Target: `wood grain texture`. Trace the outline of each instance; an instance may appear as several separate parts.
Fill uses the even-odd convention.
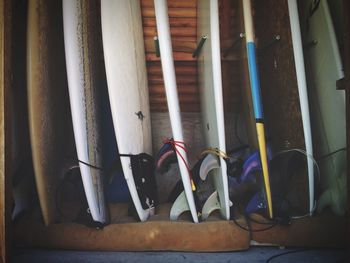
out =
[[[296,148],[305,150],[305,144],[301,112],[294,60],[292,41],[287,0],[279,1],[268,0],[263,3],[260,1],[254,1],[256,36],[258,40],[258,61],[260,73],[261,89],[266,126],[267,139],[275,152],[286,149]],[[308,205],[308,178],[306,169],[300,169],[305,172],[299,173],[295,182],[300,199],[299,206],[307,210]],[[281,40],[272,45],[268,45],[277,33],[281,36]],[[306,167],[305,161],[304,167]]]
[[[222,66],[223,93],[225,120],[226,144],[228,151],[238,147],[241,143],[248,143],[249,134],[249,130],[255,131],[255,126],[249,129],[250,122],[248,120],[246,112],[249,112],[250,99],[247,95],[246,89],[249,88],[249,82],[245,82],[248,73],[245,67],[245,60],[244,39],[239,37],[239,33],[244,32],[243,23],[243,19],[240,12],[240,1],[221,0],[219,1],[220,21],[220,37],[222,60],[221,66]]]
[[[130,222],[108,225],[102,230],[98,230],[81,225],[72,223],[51,225],[47,227],[32,219],[28,218],[19,222],[14,230],[14,244],[18,247],[35,248],[58,249],[66,249],[100,251],[176,251],[199,252],[218,252],[244,250],[249,248],[249,233],[239,228],[231,221],[211,221],[195,224],[188,220],[176,221],[168,221],[170,207],[165,204],[165,208],[158,208],[164,216],[153,216],[148,222]],[[127,214],[127,209],[117,208],[119,213],[126,212]]]
[[[279,1],[267,0],[262,5],[261,1],[255,1],[256,19],[255,17],[256,36],[259,40],[258,53],[259,51],[259,64],[263,102],[266,121],[266,128],[271,139],[271,143],[276,150],[284,148],[286,144],[291,148],[305,148],[304,138],[298,90],[295,69],[289,19],[287,0]],[[273,38],[277,34],[281,35],[281,40],[270,47],[264,48]]]
[[[196,8],[198,0],[169,0],[168,2],[168,6],[171,8]],[[144,7],[154,7],[154,0],[141,0],[141,6]]]
[[[197,66],[196,59],[191,56],[197,45],[197,22],[196,18],[197,6],[197,0],[174,0],[168,2],[169,18],[171,37],[175,67],[180,103],[180,108],[182,112],[199,112],[199,100],[197,75]],[[154,12],[154,4],[153,0],[142,0],[141,3],[143,27],[148,75],[150,96],[150,107],[152,112],[167,112],[167,102],[165,96],[163,79],[160,61],[160,57],[156,57],[154,39],[157,34],[156,22]],[[190,83],[191,88],[187,88]]]
[[[292,246],[312,248],[312,247],[337,248],[345,248],[347,244],[346,242],[347,238],[346,232],[344,230],[347,224],[347,217],[337,217],[332,215],[324,214],[325,215],[320,215],[292,221],[292,224],[283,226],[282,225],[276,226],[267,231],[257,232],[253,232],[252,236],[252,240],[261,244],[269,245],[288,246]],[[252,223],[252,229],[261,229],[267,227],[260,224]],[[263,218],[257,218],[259,222],[263,222]]]
[[[11,172],[9,169],[10,166],[9,159],[10,154],[9,149],[10,138],[9,135],[11,134],[9,128],[10,113],[8,104],[10,100],[9,98],[11,82],[11,35],[11,24],[12,10],[11,6],[12,2],[3,0],[0,3],[0,84],[0,263],[9,262],[11,242],[11,224],[10,220],[11,206],[11,180],[10,176]]]

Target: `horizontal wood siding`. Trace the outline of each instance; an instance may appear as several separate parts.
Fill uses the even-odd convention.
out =
[[[180,104],[181,112],[199,112],[199,104],[198,81],[197,74],[197,66],[196,59],[192,57],[192,53],[196,47],[197,43],[196,30],[197,32],[197,0],[168,0],[168,6],[169,18],[172,41],[173,52]],[[154,38],[157,34],[156,21],[155,17],[154,4],[154,0],[141,0],[141,4],[146,56],[151,110],[153,112],[164,112],[168,111],[161,65],[160,58],[156,56],[155,49]]]

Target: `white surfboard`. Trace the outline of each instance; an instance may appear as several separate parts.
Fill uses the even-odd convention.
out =
[[[103,45],[106,71],[109,95],[114,126],[119,152],[121,154],[131,154],[136,155],[142,153],[152,154],[152,147],[149,102],[148,87],[142,25],[140,4],[138,0],[123,1],[115,0],[103,0],[101,3],[101,17]],[[124,174],[132,199],[138,214],[141,221],[145,221],[154,211],[154,206],[144,209],[141,203],[136,187],[135,182],[131,168],[131,161],[129,157],[121,157],[121,161]]]
[[[178,141],[183,142],[183,133],[181,120],[179,103],[175,73],[171,41],[169,23],[167,0],[155,0],[154,2],[159,43],[160,51],[164,82],[166,93],[167,101],[171,124],[174,141]],[[194,200],[189,172],[185,162],[187,163],[187,157],[186,153],[182,148],[178,147],[177,158],[185,193],[184,198],[187,202],[194,222],[198,222],[198,217]]]
[[[219,23],[218,0],[203,0],[198,2],[198,11],[197,36],[207,36],[207,39],[201,51],[198,61],[198,68],[200,91],[202,118],[206,144],[207,148],[216,148],[226,153],[224,115],[223,102],[222,85],[221,62]],[[228,188],[227,171],[226,161],[220,156],[218,169],[212,169],[209,173],[210,177],[207,179],[212,180],[214,187],[217,191],[220,202],[220,210],[222,217],[228,220],[230,216]]]
[[[98,83],[95,83],[93,68],[91,64],[91,57],[93,46],[89,45],[89,34],[94,34],[87,22],[88,12],[88,3],[84,0],[63,0],[63,10],[64,38],[69,92],[74,134],[77,152],[82,179],[86,196],[91,214],[94,221],[102,223],[106,223],[107,219],[107,212],[104,197],[102,171],[90,167],[84,163],[98,167],[102,166],[101,154],[99,150],[100,144],[100,135],[98,114],[97,113],[98,109],[96,97],[96,92],[98,89]]]
[[[315,207],[314,188],[314,165],[312,157],[313,155],[313,151],[311,131],[308,97],[306,79],[305,73],[304,58],[302,46],[299,17],[298,13],[297,0],[288,0],[289,18],[290,18],[291,32],[293,48],[295,65],[297,80],[300,103],[304,136],[305,140],[305,144],[306,152],[308,155],[307,161],[308,171],[309,193],[309,210],[310,216],[313,212]]]
[[[342,149],[346,148],[346,120],[345,91],[336,89],[336,81],[343,78],[344,74],[340,55],[335,32],[327,1],[321,0],[317,8],[312,1],[303,1],[303,10],[310,10],[310,6],[316,8],[312,15],[308,19],[308,26],[305,25],[305,37],[304,39],[306,60],[310,74],[309,79],[309,93],[312,97],[311,102],[311,108],[312,124],[315,146],[315,151],[318,157],[324,156]],[[346,177],[346,151],[341,151],[323,159],[319,163],[321,174],[321,186],[323,191],[331,190],[333,194],[324,194],[320,196],[319,209],[331,204],[334,211],[338,214],[344,214],[346,207],[346,188],[342,182],[344,180],[346,186],[346,179],[341,177]],[[308,43],[315,43],[309,46]]]

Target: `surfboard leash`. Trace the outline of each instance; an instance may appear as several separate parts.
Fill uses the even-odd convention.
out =
[[[183,156],[178,148],[181,148],[184,152],[188,153],[188,151],[185,145],[185,142],[181,141],[176,141],[172,139],[166,139],[162,142],[165,144],[170,144],[174,150],[181,159],[185,165],[188,171],[190,177],[192,192],[196,191],[196,188],[191,171],[191,170],[188,163]]]
[[[230,158],[229,157],[227,153],[217,148],[211,148],[210,146],[210,148],[203,150],[200,155],[211,154],[215,155],[216,156],[220,157],[226,160]]]

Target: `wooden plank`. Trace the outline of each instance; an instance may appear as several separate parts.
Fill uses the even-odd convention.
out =
[[[195,85],[189,86],[183,85],[179,85],[178,88],[178,92],[180,97],[183,96],[193,96],[198,97],[198,87]],[[165,97],[165,89],[163,85],[157,85],[155,86],[150,86],[149,89],[149,93],[152,98],[158,96]],[[151,102],[153,102],[153,99],[151,99]]]
[[[172,0],[168,0],[168,7],[171,8],[196,8],[197,4],[197,0],[175,0],[177,1]],[[141,6],[144,7],[154,7],[154,0],[141,0]]]
[[[179,86],[183,85],[190,86],[196,86],[197,82],[197,77],[195,76],[181,75],[177,75],[177,85]],[[148,81],[149,85],[153,86],[154,85],[164,84],[163,77],[162,75],[154,76],[156,75],[151,75],[148,77]]]
[[[1,60],[0,65],[0,139],[0,262],[8,262],[10,254],[10,245],[11,241],[10,237],[11,227],[10,215],[11,209],[11,189],[9,165],[9,158],[5,158],[9,155],[9,127],[10,129],[9,120],[9,98],[11,69],[10,71],[11,63],[11,52],[10,43],[11,39],[10,35],[11,15],[11,1],[0,0],[0,56]]]
[[[98,250],[103,251],[182,251],[207,252],[240,250],[249,248],[249,234],[236,226],[231,221],[214,221],[195,224],[189,221],[169,221],[168,219],[162,220],[132,223],[126,223],[112,224],[107,226],[102,230],[98,230],[81,225],[71,223],[63,224],[56,224],[46,227],[42,224],[34,220],[27,219],[17,223],[14,230],[14,244],[19,247],[36,248],[59,249],[89,250],[94,251]],[[168,217],[170,209],[166,209],[166,217]]]
[[[196,61],[196,58],[193,58],[191,53],[181,52],[173,52],[173,57],[175,61],[187,61],[191,62],[192,61]],[[160,61],[160,57],[157,57],[155,53],[146,53],[146,60],[149,61]]]
[[[200,105],[198,104],[181,104],[180,102],[180,106],[181,112],[192,113],[198,113],[200,110]],[[151,112],[158,112],[156,113],[163,112],[168,112],[168,109],[166,104],[159,105],[155,105],[151,104],[150,107]]]
[[[345,248],[347,244],[346,243],[347,236],[344,230],[346,227],[348,218],[344,217],[338,217],[331,215],[317,215],[319,216],[309,217],[292,221],[291,225],[277,225],[266,231],[252,231],[252,240],[261,244],[267,244],[280,246],[303,247]],[[253,222],[251,226],[253,230],[264,229],[270,225],[261,225]],[[262,218],[258,216],[258,222],[264,222]]]
[[[180,103],[198,103],[199,101],[198,97],[196,96],[189,96],[182,94],[179,93],[178,95],[179,97]],[[166,97],[161,95],[162,94],[157,94],[157,96],[153,96],[152,100],[151,101],[152,104],[166,104],[167,102]]]
[[[183,52],[188,53],[192,55],[193,51],[194,51],[197,45],[195,38],[196,37],[188,37],[186,38],[184,37],[179,38],[173,38],[172,41],[172,47],[174,52]],[[145,49],[146,53],[155,53],[155,46],[153,36],[152,37],[148,36],[150,37],[145,37]]]
[[[168,10],[169,18],[174,18],[172,17],[179,18],[196,18],[196,8],[169,8]],[[154,8],[147,7],[143,7],[145,8],[142,8],[142,16],[145,17],[155,17],[155,12]]]
[[[171,27],[170,32],[172,38],[181,37],[193,37],[195,40],[196,36],[196,28],[190,27]],[[157,36],[157,29],[156,27],[152,27],[144,26],[143,29],[144,37],[152,37]]]
[[[186,62],[186,64],[179,62],[175,62],[175,71],[176,75],[180,75],[184,76],[187,75],[191,76],[195,75],[196,77],[197,73],[196,62],[190,63],[192,62]],[[149,77],[153,75],[162,75],[162,69],[160,63],[154,62],[149,62],[147,63],[148,75]]]
[[[260,1],[255,1],[256,15],[255,21],[256,27],[256,37],[260,39],[260,47],[270,42],[276,34],[280,34],[281,40],[274,45],[262,50],[258,50],[258,57],[264,113],[267,128],[270,132],[271,140],[274,149],[278,150],[282,148],[287,144],[292,148],[298,148],[305,149],[304,137],[298,89],[295,70],[294,59],[290,28],[287,0],[280,1],[266,0],[263,5]]]
[[[197,24],[196,18],[185,18],[187,19],[179,18],[173,18],[169,19],[170,28],[177,27],[185,27],[196,28],[196,24]],[[156,27],[156,19],[151,17],[144,17],[142,21],[143,21],[143,26],[146,27]]]

